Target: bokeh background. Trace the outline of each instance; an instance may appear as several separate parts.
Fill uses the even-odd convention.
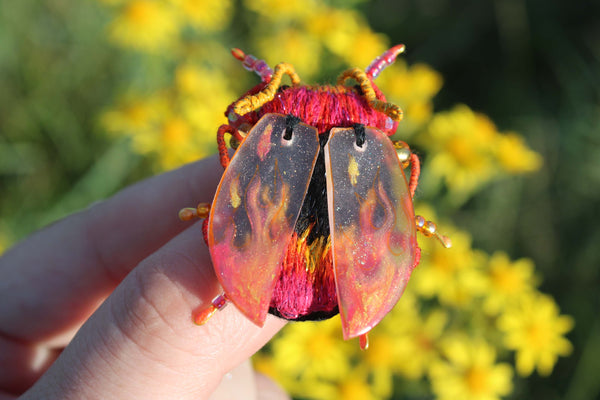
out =
[[[389,99],[404,108],[406,117],[396,134],[418,153],[423,163],[422,183],[417,195],[417,209],[454,239],[454,250],[445,250],[431,240],[421,240],[425,256],[399,305],[371,335],[371,350],[360,352],[356,341],[342,342],[338,319],[318,324],[290,324],[255,360],[256,367],[274,377],[297,398],[495,399],[500,398],[591,399],[600,397],[600,334],[599,301],[600,227],[600,4],[594,1],[526,0],[315,1],[157,0],[0,0],[0,251],[45,224],[110,195],[129,183],[214,153],[216,128],[225,121],[224,107],[259,80],[229,55],[230,47],[240,47],[272,65],[282,61],[293,63],[304,82],[334,82],[338,73],[350,66],[364,67],[391,44],[406,43],[408,51],[394,66],[383,72],[377,82]]]

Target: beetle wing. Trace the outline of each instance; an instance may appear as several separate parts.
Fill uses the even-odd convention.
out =
[[[335,279],[343,330],[345,340],[369,332],[391,310],[403,293],[415,263],[417,247],[413,207],[405,176],[393,145],[384,133],[374,128],[365,128],[365,141],[361,148],[357,146],[355,130],[351,128],[333,128],[325,150],[328,205]]]
[[[299,214],[308,187],[319,150],[318,134],[316,129],[304,124],[298,124],[294,127],[291,140],[284,139],[286,127],[286,117],[279,114],[267,114],[258,121],[241,144],[224,174],[218,187],[209,215],[208,244],[215,271],[227,297],[255,324],[262,326],[268,311],[279,268]]]

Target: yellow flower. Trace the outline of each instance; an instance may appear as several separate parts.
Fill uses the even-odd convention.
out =
[[[521,136],[511,132],[504,135],[499,136],[495,147],[496,156],[502,168],[509,173],[517,173],[530,172],[538,170],[542,164],[542,159],[540,155],[528,148]]]
[[[286,28],[272,35],[266,36],[259,40],[259,45],[260,53],[265,60],[274,60],[274,62],[269,64],[273,66],[278,63],[284,61],[293,65],[303,81],[309,81],[314,74],[319,72],[321,57],[322,46],[318,41],[311,36],[299,30],[292,28]]]
[[[396,341],[396,345],[400,350],[396,357],[396,369],[404,376],[412,380],[419,380],[440,358],[439,347],[438,343],[444,333],[448,318],[446,312],[438,309],[431,312],[423,319],[419,317],[411,321],[404,321],[405,327],[404,332],[398,334]]]
[[[574,322],[570,316],[560,315],[556,304],[551,297],[539,294],[530,296],[522,296],[518,305],[507,310],[498,320],[498,328],[505,333],[505,344],[507,348],[516,351],[516,367],[519,374],[523,376],[529,376],[535,368],[542,375],[546,376],[550,374],[559,356],[568,356],[572,350],[572,345],[563,335],[572,329]]]
[[[493,123],[485,116],[474,112],[464,105],[458,105],[451,111],[436,114],[429,125],[427,133],[420,143],[431,152],[432,158],[427,166],[433,174],[444,179],[448,187],[453,191],[469,193],[483,183],[489,180],[496,171],[493,155],[493,147],[498,133]]]
[[[224,111],[234,97],[229,88],[227,80],[220,71],[198,68],[191,64],[182,64],[175,72],[175,87],[165,91],[161,91],[143,98],[138,95],[128,95],[121,106],[104,113],[101,120],[102,124],[109,132],[131,136],[134,150],[142,154],[152,154],[157,156],[161,169],[174,167],[206,156],[214,152],[216,147],[216,133],[219,126],[226,122]]]
[[[169,0],[178,7],[182,18],[189,22],[194,27],[207,31],[223,31],[227,26],[232,15],[232,4],[231,0]]]
[[[389,397],[378,395],[375,391],[373,386],[369,381],[368,372],[366,368],[362,368],[359,364],[341,379],[334,382],[307,380],[302,380],[300,384],[297,392],[291,392],[290,394],[303,398],[318,400],[336,400],[340,399],[347,400],[377,400]]]
[[[386,96],[388,100],[400,106],[404,112],[404,117],[398,128],[398,135],[403,138],[407,138],[431,118],[433,107],[432,100],[442,87],[443,80],[440,74],[425,64],[415,64],[409,67],[400,55],[393,65],[389,67],[378,77],[376,82]]]
[[[471,238],[466,232],[458,231],[445,227],[444,233],[452,239],[452,248],[446,249],[433,239],[424,238],[420,243],[422,250],[422,257],[420,265],[414,270],[409,285],[417,294],[426,297],[437,296],[442,304],[463,307],[471,305],[471,300],[476,296],[482,295],[485,289],[485,279],[481,267],[486,259],[483,253],[471,248]]]
[[[203,68],[190,63],[182,63],[177,68],[175,72],[175,81],[177,89],[184,95],[193,97],[204,102],[212,108],[218,109],[221,114],[224,114],[226,107],[236,98],[229,88],[229,83],[227,78],[220,70]],[[226,96],[225,104],[221,99]],[[215,103],[215,97],[221,101]]]
[[[164,116],[168,108],[166,101],[161,95],[142,96],[137,94],[127,94],[117,107],[108,110],[101,115],[100,121],[103,127],[109,132],[115,134],[123,134],[134,135],[139,133],[143,134],[154,127]]]
[[[417,300],[413,294],[406,292],[392,310],[369,334],[369,349],[359,352],[356,356],[361,364],[370,371],[373,393],[386,398],[390,396],[393,390],[393,376],[398,373],[413,354],[407,354],[405,343],[401,339],[412,333],[420,320]]]
[[[219,101],[220,97],[215,94],[215,104],[206,104],[207,101],[180,100],[171,93],[167,92],[159,92],[145,98],[130,96],[118,107],[104,113],[101,118],[102,125],[110,132],[114,134],[131,136],[133,149],[138,153],[155,155],[159,162],[160,169],[169,169],[206,156],[214,152],[216,145],[215,135],[219,125],[225,120],[223,113],[225,106]],[[199,119],[200,129],[196,127],[192,116]],[[189,109],[190,115],[185,111]]]
[[[175,80],[177,88],[184,94],[196,96],[202,94],[205,87],[206,81],[201,70],[192,64],[183,64],[178,66],[175,72]]]
[[[191,141],[192,131],[187,121],[178,116],[173,116],[165,120],[159,132],[159,138],[160,148],[158,149],[162,163],[167,168],[171,168],[187,162],[192,162],[202,157],[203,155],[200,149],[192,150],[192,143]]]
[[[409,70],[411,82],[411,94],[412,96],[430,99],[436,95],[442,87],[443,79],[439,73],[427,65],[418,63],[411,66]]]
[[[339,316],[326,321],[316,322],[307,322],[288,324],[272,344],[273,360],[275,365],[286,374],[299,377],[303,379],[323,379],[339,381],[347,374],[350,368],[349,359],[351,342],[344,342],[341,338],[341,326]]]
[[[493,400],[509,394],[512,390],[512,370],[510,366],[504,363],[496,364],[496,356],[494,348],[482,340],[474,340],[460,335],[446,340],[443,345],[444,354],[447,358],[447,362],[439,362],[432,366],[431,377],[432,388],[438,399],[443,400],[449,399],[474,400]]]
[[[382,53],[387,47],[387,39],[384,35],[373,32],[360,14],[353,10],[346,10],[315,4],[311,6],[305,2],[297,3],[302,12],[292,13],[289,8],[295,8],[294,1],[290,6],[286,1],[284,9],[279,8],[283,3],[276,1],[264,0],[260,2],[251,2],[248,7],[275,18],[280,19],[288,19],[294,23],[281,24],[282,28],[278,28],[259,39],[260,53],[266,59],[271,59],[277,62],[286,61],[293,65],[304,80],[308,81],[319,72],[324,47],[341,58],[348,64],[365,68],[374,58]],[[330,27],[336,25],[336,30]]]
[[[420,379],[428,370],[434,361],[438,360],[440,356],[438,343],[444,332],[447,322],[447,315],[444,311],[437,309],[430,311],[427,315],[423,315],[420,304],[412,289],[410,281],[407,289],[398,303],[392,310],[370,334],[370,344],[369,348],[362,357],[365,363],[373,373],[373,385],[375,393],[386,397],[391,390],[391,374],[400,374],[412,380]]]
[[[488,287],[484,304],[484,310],[491,315],[496,315],[508,305],[519,299],[521,296],[531,294],[536,285],[533,262],[528,259],[522,259],[512,262],[504,252],[497,252],[489,259]]]
[[[382,54],[388,47],[388,40],[386,36],[372,31],[365,23],[356,33],[351,43],[351,49],[343,53],[343,59],[351,66],[356,66],[364,69],[378,56]]]
[[[175,16],[174,11],[171,7],[158,0],[132,0],[122,8],[109,27],[111,39],[116,43],[122,46],[149,52],[154,52],[164,48],[173,42],[178,31],[178,23]]]
[[[345,379],[338,383],[336,392],[334,392],[334,396],[329,398],[332,400],[342,399],[347,400],[376,400],[382,398],[375,393],[372,386],[368,382],[366,378],[366,374],[360,373],[364,370],[360,368],[355,368],[349,376]]]
[[[355,37],[361,26],[364,22],[359,13],[354,10],[323,7],[320,11],[315,13],[306,24],[306,30],[325,45],[329,51],[339,56],[345,56],[349,53],[354,52],[353,46]],[[333,25],[337,29],[330,29]]]
[[[216,148],[216,133],[219,126],[227,122],[225,115],[226,108],[236,97],[229,87],[229,81],[223,73],[217,70],[197,67],[191,64],[182,64],[176,71],[175,79],[178,92],[178,106],[184,119],[189,123],[193,131],[193,140],[192,147],[201,148],[203,156],[209,154]]]
[[[514,133],[500,134],[489,118],[483,115],[474,112],[464,105],[458,105],[451,111],[436,114],[430,122],[426,134],[422,136],[420,142],[432,155],[429,167],[433,175],[443,179],[450,190],[455,193],[469,194],[478,187],[503,171],[510,173],[516,173],[533,171],[539,168],[541,164],[541,157],[526,146],[522,138]]]
[[[318,3],[313,0],[245,0],[244,3],[245,8],[256,12],[267,18],[277,20],[282,19],[296,19],[294,20],[309,18],[317,13]]]
[[[376,329],[369,333],[369,348],[359,355],[360,363],[364,363],[372,375],[373,389],[377,394],[386,397],[391,394],[393,386],[393,378],[394,366],[397,362],[400,349],[399,343],[396,337],[387,333],[380,329]]]

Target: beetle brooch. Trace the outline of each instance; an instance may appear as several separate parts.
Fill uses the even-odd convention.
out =
[[[265,62],[234,48],[231,53],[249,70],[258,74],[262,81],[229,106],[226,112],[229,122],[218,129],[217,140],[221,164],[225,170],[212,203],[180,210],[180,219],[204,218],[203,230],[217,277],[223,289],[208,308],[194,315],[194,322],[204,324],[215,312],[231,301],[249,320],[262,327],[268,313],[293,321],[327,319],[340,312],[344,339],[359,337],[362,349],[367,347],[367,333],[380,322],[399,300],[421,255],[415,235],[418,230],[428,237],[435,236],[448,248],[451,241],[438,233],[434,223],[414,214],[413,200],[420,169],[419,159],[404,142],[393,142],[387,137],[394,133],[402,116],[401,108],[388,102],[373,81],[404,49],[404,45],[397,45],[376,58],[366,70],[355,68],[343,72],[335,85],[302,85],[291,64],[280,63],[272,70]],[[230,134],[230,146],[237,151],[230,160],[225,139]],[[284,74],[290,77],[293,86],[280,85]],[[410,169],[409,180],[405,178],[404,169]],[[346,85],[347,80],[355,80],[356,86]]]

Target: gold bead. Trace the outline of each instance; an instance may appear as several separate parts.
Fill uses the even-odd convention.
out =
[[[240,143],[236,138],[232,136],[230,139],[229,144],[230,148],[234,149],[235,151],[239,147]]]
[[[435,224],[436,223],[430,222],[432,221],[427,221],[425,224],[424,228],[427,235],[430,236],[434,235],[436,232],[437,228]]]
[[[425,220],[422,216],[418,215],[415,218],[415,223],[416,221],[417,228],[422,229],[425,224],[426,221]]]
[[[210,210],[210,204],[208,203],[201,203],[196,207],[197,214],[199,217],[200,218],[207,218],[209,214]]]
[[[195,218],[196,218],[197,214],[196,213],[196,209],[192,208],[184,208],[179,211],[178,215],[180,220],[185,221],[189,221]]]
[[[410,158],[411,152],[408,148],[403,148],[401,149],[397,149],[396,151],[399,159],[402,164],[403,162],[403,164],[408,162]]]
[[[411,151],[409,147],[405,142],[401,141],[394,141],[393,144],[396,150],[398,158],[403,168],[407,168],[408,167],[411,155]]]

